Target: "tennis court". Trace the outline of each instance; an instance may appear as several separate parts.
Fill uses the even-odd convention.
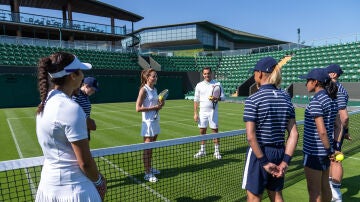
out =
[[[163,110],[160,111],[161,121],[161,133],[159,142],[148,144],[136,144],[143,141],[139,134],[141,115],[135,111],[135,103],[114,103],[93,105],[93,117],[97,122],[98,130],[92,133],[91,147],[98,165],[108,181],[108,193],[106,201],[245,201],[245,193],[241,188],[241,182],[247,144],[243,129],[242,115],[243,105],[239,103],[220,103],[220,131],[231,131],[203,137],[199,136],[197,127],[192,118],[193,114],[193,102],[188,100],[168,100]],[[0,160],[7,160],[40,156],[41,150],[37,142],[35,131],[34,108],[0,109],[0,118],[5,127],[0,128],[2,134],[0,143],[4,151],[0,155]],[[32,158],[21,161],[13,161],[9,166],[16,169],[7,172],[1,163],[0,170],[1,193],[0,201],[31,201],[40,178],[41,158]],[[351,122],[350,129],[354,141],[344,144],[346,157],[344,161],[345,175],[343,184],[344,201],[356,201],[360,198],[359,189],[355,184],[359,181],[356,169],[347,168],[357,168],[360,164],[358,153],[360,147],[359,138],[355,137],[359,130],[357,122],[360,114],[353,114],[350,118]],[[302,196],[306,202],[307,191],[301,164],[301,146],[302,138],[300,137],[298,147],[287,176],[286,181],[285,199],[301,201]],[[142,149],[154,148],[153,166],[160,170],[159,182],[155,183],[144,182],[143,177]],[[211,141],[214,137],[221,137],[221,152],[224,159],[216,160],[212,157],[213,148]],[[199,142],[203,139],[208,139],[207,156],[200,159],[193,158],[199,147]],[[297,113],[297,119],[302,120],[304,108],[298,108]],[[300,136],[302,132],[302,124],[299,125]]]

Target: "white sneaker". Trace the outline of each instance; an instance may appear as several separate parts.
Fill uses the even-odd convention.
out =
[[[144,179],[147,181],[152,182],[156,182],[159,180],[151,173],[147,173],[149,174],[145,174]]]
[[[194,155],[194,158],[198,158],[202,157],[206,155],[206,152],[204,151],[199,150],[199,152]]]
[[[217,159],[221,159],[222,157],[219,152],[214,152],[214,157]]]
[[[152,169],[151,167],[150,172],[155,175],[160,174],[160,170],[153,168]]]

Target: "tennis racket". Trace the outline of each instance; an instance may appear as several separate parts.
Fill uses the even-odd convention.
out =
[[[211,97],[210,95],[209,100],[211,100],[213,104],[213,109],[215,109],[218,102],[220,98],[221,94],[221,89],[220,85],[214,85],[213,87]]]
[[[167,89],[163,90],[158,96],[158,102],[159,104],[164,101],[165,101],[168,96],[169,92],[169,90]],[[156,120],[158,116],[159,111],[158,109],[155,113],[154,118],[152,119]]]

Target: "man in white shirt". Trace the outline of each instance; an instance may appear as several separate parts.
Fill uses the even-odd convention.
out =
[[[202,73],[204,80],[198,83],[195,88],[194,103],[194,121],[198,123],[198,127],[200,128],[200,134],[202,135],[206,134],[207,129],[208,125],[214,134],[218,132],[218,108],[217,101],[225,101],[225,96],[221,84],[215,80],[212,80],[212,72],[210,67],[206,67],[202,69]],[[205,145],[205,141],[201,141],[201,146],[199,152],[194,155],[194,158],[202,157],[206,155]],[[214,139],[215,148],[214,155],[215,159],[222,159],[219,151],[219,139]],[[215,86],[220,86],[221,93],[219,98],[211,96]]]

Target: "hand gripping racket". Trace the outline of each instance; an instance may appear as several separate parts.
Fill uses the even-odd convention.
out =
[[[221,89],[220,85],[214,85],[213,87],[211,97],[210,95],[209,100],[211,100],[213,104],[213,109],[215,109],[217,104],[220,99],[221,93]]]
[[[158,96],[158,102],[159,104],[165,100],[166,100],[167,97],[169,93],[169,90],[167,89],[163,90]],[[154,118],[152,119],[156,120],[157,119],[159,110],[158,109],[155,113]]]

